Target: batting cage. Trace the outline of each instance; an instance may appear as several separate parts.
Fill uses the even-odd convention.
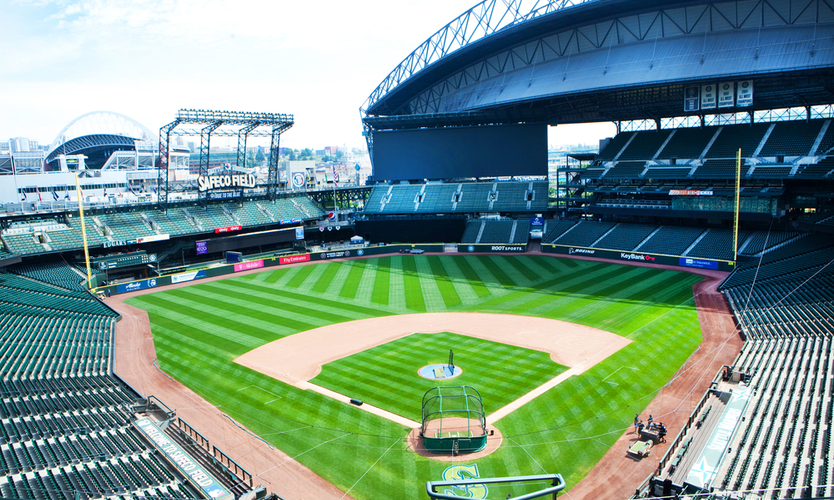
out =
[[[422,434],[425,448],[434,453],[444,453],[451,454],[475,452],[485,449],[487,439],[486,421],[481,396],[477,390],[468,386],[454,386],[450,387],[435,387],[425,393],[422,402]]]

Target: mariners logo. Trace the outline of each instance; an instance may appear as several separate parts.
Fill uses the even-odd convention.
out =
[[[473,245],[469,245],[467,248],[467,251],[470,252],[474,252],[474,248],[475,249]]]
[[[465,498],[480,499],[487,499],[488,488],[482,484],[471,484],[473,485],[449,486],[444,486],[441,493]],[[476,463],[471,465],[455,465],[448,468],[443,472],[443,481],[467,480],[480,478]]]

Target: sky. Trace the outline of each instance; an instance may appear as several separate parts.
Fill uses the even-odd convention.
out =
[[[474,5],[477,0],[313,0],[0,0],[0,138],[25,137],[49,144],[66,124],[86,112],[105,110],[125,114],[156,132],[183,108],[284,113],[294,114],[294,127],[282,135],[281,145],[294,148],[335,146],[364,147],[359,109],[372,90],[413,50],[444,25]],[[593,143],[616,132],[612,124],[551,128],[550,144]]]

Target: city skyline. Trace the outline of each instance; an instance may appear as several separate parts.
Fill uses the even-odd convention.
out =
[[[404,0],[395,4],[378,0],[365,0],[359,4],[323,0],[316,3],[208,0],[151,0],[139,3],[110,0],[2,0],[4,15],[0,20],[0,66],[4,67],[3,91],[0,95],[0,141],[22,136],[49,145],[63,126],[84,113],[100,110],[125,114],[155,131],[174,118],[178,109],[187,108],[288,113],[295,116],[295,126],[282,136],[282,146],[295,148],[332,146],[364,147],[359,108],[374,88],[404,57],[445,24],[477,3],[472,0]],[[591,127],[596,131],[577,135],[567,128],[552,130],[550,142],[595,143],[600,137],[613,135],[613,124]]]

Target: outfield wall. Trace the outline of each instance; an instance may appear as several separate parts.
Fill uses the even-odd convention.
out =
[[[116,294],[125,293],[236,273],[249,270],[290,264],[346,258],[399,253],[403,250],[419,249],[428,252],[443,253],[445,244],[439,243],[429,244],[398,244],[289,255],[279,255],[232,264],[227,264],[195,271],[191,271],[95,288],[95,290]],[[730,261],[622,251],[548,244],[541,244],[542,252],[552,254],[603,258],[613,261],[636,262],[667,265],[691,269],[711,269],[725,271],[734,271],[734,263]],[[458,244],[458,253],[495,253],[522,254],[527,251],[527,245],[491,244]]]
[[[646,253],[571,246],[551,244],[542,244],[542,252],[565,255],[571,255],[609,259],[614,261],[641,262],[674,266],[693,269],[708,269],[724,271],[733,271],[735,267],[733,261],[727,261],[710,259]]]

